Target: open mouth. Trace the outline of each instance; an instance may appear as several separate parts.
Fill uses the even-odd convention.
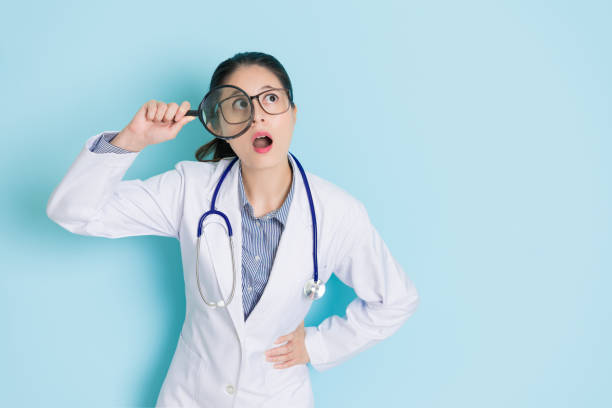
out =
[[[252,143],[255,151],[260,154],[268,152],[272,148],[273,140],[269,132],[265,131],[258,131],[253,137]]]
[[[269,147],[272,143],[272,139],[267,136],[261,136],[257,138],[253,141],[253,145],[255,149],[263,149]]]

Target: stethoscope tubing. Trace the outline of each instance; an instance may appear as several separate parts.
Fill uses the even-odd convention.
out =
[[[317,282],[318,280],[318,270],[317,247],[317,225],[316,221],[314,205],[311,192],[307,178],[301,164],[295,156],[290,152],[289,152],[295,161],[299,169],[303,179],[307,193],[310,209],[312,222],[313,240],[313,254],[314,276],[314,281]]]
[[[196,278],[199,292],[202,299],[208,306],[214,308],[227,306],[233,298],[235,292],[236,282],[236,274],[233,233],[229,218],[222,212],[215,209],[216,200],[222,183],[232,167],[238,159],[236,156],[228,165],[223,172],[215,188],[211,203],[211,208],[200,217],[198,225],[197,237],[196,260]],[[221,216],[224,220],[227,228],[232,260],[232,268],[233,272],[232,289],[228,298],[217,302],[210,302],[206,300],[201,287],[199,277],[199,260],[200,246],[202,231],[202,226],[206,217],[213,214]],[[289,152],[295,161],[301,174],[307,194],[312,221],[313,241],[313,251],[314,279],[309,283],[305,289],[305,294],[313,300],[323,295],[325,289],[324,284],[318,281],[317,235],[317,225],[314,204],[310,187],[304,170],[300,162],[293,154]],[[215,276],[217,274],[213,263],[211,262]],[[313,291],[319,291],[320,295],[316,297]]]

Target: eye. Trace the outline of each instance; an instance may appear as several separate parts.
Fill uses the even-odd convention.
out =
[[[248,101],[243,98],[238,98],[240,99],[236,99],[232,104],[232,108],[238,110],[243,110],[248,108]]]
[[[268,93],[267,95],[266,93],[264,100],[267,102],[274,103],[278,101],[279,99],[278,95],[274,93]]]

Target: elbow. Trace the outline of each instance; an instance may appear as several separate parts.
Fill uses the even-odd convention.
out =
[[[379,315],[380,321],[385,328],[382,332],[378,333],[380,339],[388,337],[406,323],[407,320],[414,314],[420,303],[420,297],[415,287],[410,284],[405,292],[404,290],[400,296],[399,292],[393,301],[388,303],[380,302],[374,304],[370,303],[369,308],[381,310],[381,314]]]
[[[46,208],[46,214],[49,219],[57,223],[57,207],[51,196],[48,202]]]
[[[74,206],[66,205],[65,202],[52,195],[49,200],[46,207],[46,214],[49,219],[69,232],[80,234],[84,234],[86,226],[88,223],[88,219],[82,214],[75,210]]]
[[[413,295],[409,298],[408,309],[408,313],[410,317],[415,312],[418,307],[420,303],[420,297],[417,291],[415,290]]]
[[[403,319],[404,321],[411,317],[416,311],[420,303],[420,296],[414,285],[410,285],[407,291],[402,304]]]
[[[53,194],[49,199],[47,203],[46,210],[46,214],[49,219],[57,223],[58,223],[59,215],[58,207],[56,202],[53,198]]]
[[[48,218],[57,224],[61,225],[74,219],[74,217],[70,215],[69,207],[62,203],[55,194],[52,194],[48,201],[46,208],[46,213]]]

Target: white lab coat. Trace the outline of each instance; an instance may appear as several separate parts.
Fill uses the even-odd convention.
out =
[[[171,363],[157,400],[157,406],[215,407],[313,407],[314,403],[308,367],[302,364],[283,369],[273,368],[274,362],[266,362],[265,351],[280,344],[273,344],[277,338],[294,331],[306,316],[313,301],[303,295],[303,284],[313,276],[311,218],[307,196],[301,174],[296,172],[294,194],[266,288],[246,322],[243,317],[241,271],[241,214],[239,208],[238,163],[234,164],[223,183],[215,206],[229,217],[233,229],[237,279],[235,295],[228,308],[212,310],[202,302],[196,282],[195,259],[198,219],[209,209],[214,189],[222,172],[229,163],[229,158],[216,162],[180,161],[173,169],[147,179],[121,180],[138,154],[93,153],[88,149],[99,134],[89,138],[61,182],[51,194],[47,207],[47,216],[64,228],[76,234],[114,238],[143,235],[160,235],[179,239],[183,264],[186,301],[186,316]],[[390,252],[370,221],[364,205],[339,187],[307,171],[317,217],[319,278],[327,282],[332,272],[343,282],[354,289],[358,297],[348,305],[345,318],[330,316],[317,327],[306,327],[305,345],[313,368],[321,372],[337,365],[394,333],[414,312],[419,302],[417,290]],[[201,243],[199,274],[202,288],[208,300],[218,300],[230,293],[232,284],[231,257],[224,225],[220,217],[213,216],[206,218],[206,240]],[[214,276],[211,261],[219,273]]]

